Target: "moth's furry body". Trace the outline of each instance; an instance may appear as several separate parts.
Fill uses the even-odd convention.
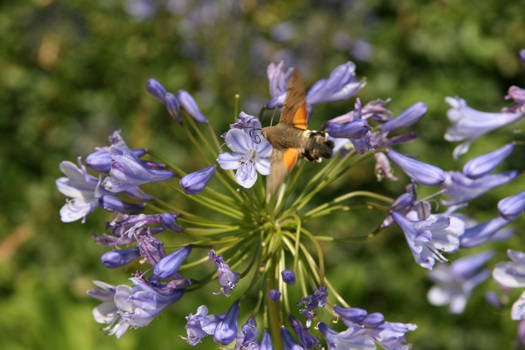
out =
[[[327,139],[327,133],[311,130],[304,130],[296,128],[289,124],[279,123],[277,125],[263,128],[262,133],[265,138],[271,143],[274,148],[284,150],[290,148],[297,148],[299,151],[299,157],[304,157],[311,161],[321,161],[322,158],[330,158],[332,154],[332,150],[334,146],[333,142]]]

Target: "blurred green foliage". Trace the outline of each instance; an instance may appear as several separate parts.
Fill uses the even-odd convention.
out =
[[[457,0],[425,1],[362,0],[346,1],[223,1],[157,0],[155,10],[150,15],[138,14],[126,0],[26,0],[0,3],[0,132],[0,233],[0,349],[169,349],[190,348],[178,337],[184,334],[184,315],[207,303],[213,313],[225,311],[228,304],[207,290],[185,296],[183,301],[172,306],[146,328],[128,331],[120,341],[105,335],[91,317],[91,310],[97,303],[84,294],[95,278],[115,284],[124,283],[134,268],[107,271],[98,260],[103,248],[94,244],[89,234],[102,231],[106,213],[92,213],[86,223],[61,224],[58,211],[65,199],[55,189],[59,161],[87,155],[95,147],[105,145],[112,130],[122,129],[125,140],[134,147],[148,146],[189,171],[204,167],[161,105],[144,91],[147,78],[155,77],[170,90],[185,89],[193,95],[217,131],[224,131],[233,119],[234,95],[239,92],[241,108],[254,114],[269,97],[266,76],[266,65],[280,59],[300,66],[309,84],[327,75],[336,66],[350,59],[356,63],[358,76],[367,78],[367,86],[359,95],[363,101],[392,97],[390,107],[396,114],[419,100],[429,105],[429,113],[415,129],[421,139],[402,147],[402,151],[451,169],[459,169],[466,160],[454,163],[450,157],[453,146],[444,142],[442,136],[447,128],[445,96],[463,96],[472,107],[495,112],[504,105],[503,97],[511,84],[525,86],[525,68],[519,64],[517,52],[525,46],[525,2],[491,0],[472,2]],[[407,336],[416,349],[506,349],[514,347],[517,324],[510,320],[509,311],[496,311],[483,300],[484,291],[498,287],[491,281],[475,292],[463,314],[456,316],[426,303],[427,282],[424,271],[414,263],[400,230],[391,229],[368,241],[343,246],[327,246],[327,266],[338,289],[353,305],[384,313],[387,320],[417,323],[420,328]],[[310,224],[312,231],[336,236],[369,233],[381,218],[368,211],[340,214]],[[397,183],[375,183],[372,163],[348,173],[346,187],[381,191],[393,195],[402,191],[406,178]],[[494,217],[497,199],[523,189],[523,179],[476,200],[467,211],[480,221]],[[480,154],[521,136],[520,130],[510,128],[475,142],[469,155]],[[314,128],[330,117],[347,112],[353,105],[353,100],[315,107],[312,124]],[[507,246],[524,250],[520,229],[524,223],[522,218],[515,223],[518,236],[509,242],[496,245],[500,261]],[[523,169],[524,151],[518,148],[506,167]],[[215,348],[209,338],[199,349]],[[331,198],[339,184],[324,194]]]

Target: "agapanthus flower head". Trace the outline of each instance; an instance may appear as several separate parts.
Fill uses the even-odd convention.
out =
[[[494,255],[494,251],[486,251],[481,253],[464,257],[455,261],[449,266],[444,264],[440,264],[432,271],[427,275],[437,284],[428,291],[427,297],[430,303],[437,306],[440,306],[449,304],[449,311],[456,314],[462,313],[466,305],[468,299],[474,288],[490,277],[490,272],[488,269],[480,270],[483,265],[491,259]]]
[[[235,178],[238,184],[245,188],[251,188],[255,183],[257,179],[257,171],[262,175],[268,175],[270,171],[270,159],[273,149],[271,145],[266,139],[262,138],[259,143],[254,142],[250,135],[244,131],[236,128],[228,130],[225,139],[226,144],[231,149],[233,153],[226,152],[220,153],[217,161],[222,168],[228,170],[236,170]]]
[[[221,286],[221,291],[224,295],[228,296],[231,291],[236,288],[236,284],[240,279],[240,274],[233,271],[229,267],[221,256],[216,255],[215,250],[210,250],[209,255],[209,259],[216,265],[217,269],[218,281]]]
[[[445,135],[446,140],[452,142],[465,141],[455,148],[453,154],[456,159],[460,156],[468,151],[471,142],[483,135],[497,129],[512,123],[517,120],[523,117],[524,113],[489,113],[476,110],[469,107],[464,100],[458,97],[455,98],[447,97],[446,101],[451,107],[446,115],[453,124],[447,131]]]

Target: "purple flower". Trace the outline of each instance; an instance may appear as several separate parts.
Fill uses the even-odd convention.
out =
[[[218,323],[214,333],[214,341],[219,344],[225,346],[231,343],[235,339],[238,329],[238,321],[240,309],[239,310],[238,302],[234,302],[229,309],[225,316],[223,320]]]
[[[283,343],[283,350],[304,350],[304,348],[299,345],[295,340],[291,334],[288,329],[283,326],[281,326],[281,336]]]
[[[337,117],[331,119],[330,122],[342,124],[361,119],[365,120],[370,119],[380,122],[387,122],[390,118],[392,112],[385,107],[384,106],[391,101],[389,99],[383,100],[379,99],[368,102],[365,106],[361,107],[361,104],[357,98],[355,105],[355,109],[349,112]]]
[[[100,196],[96,191],[99,186],[100,180],[87,173],[86,169],[81,163],[81,159],[79,156],[78,161],[78,168],[74,163],[67,161],[60,162],[59,168],[66,177],[62,177],[56,180],[57,189],[63,194],[72,198],[60,209],[61,221],[66,222],[72,222],[81,219],[84,223],[87,216],[100,205],[99,200]]]
[[[155,266],[154,271],[154,275],[161,279],[165,279],[173,275],[178,269],[180,267],[191,251],[191,245],[188,245],[179,249],[167,256],[161,259]]]
[[[381,125],[380,130],[383,133],[393,131],[397,129],[409,126],[417,122],[424,116],[428,109],[427,105],[421,102],[418,102],[407,109],[398,116],[396,118],[392,119]]]
[[[497,205],[499,214],[507,220],[512,221],[517,219],[525,209],[525,190],[517,194],[500,200]]]
[[[316,288],[313,294],[302,298],[298,305],[304,307],[298,311],[305,316],[307,320],[307,325],[309,328],[311,321],[315,316],[314,310],[324,307],[326,304],[326,298],[328,297],[328,293],[326,287],[323,286]]]
[[[501,262],[496,265],[492,273],[493,278],[499,283],[508,288],[521,288],[525,287],[525,253],[509,249],[507,252],[508,257],[513,261],[511,262]],[[522,320],[525,316],[525,292],[523,292],[517,301],[513,304],[511,312],[511,318],[514,320]]]
[[[195,345],[201,342],[202,338],[208,335],[214,335],[217,325],[220,321],[224,319],[224,315],[208,315],[208,308],[204,305],[199,306],[195,315],[191,314],[191,313],[186,317],[187,323],[185,327],[187,334],[186,339],[190,345]]]
[[[493,170],[504,160],[511,154],[514,148],[513,142],[506,145],[496,150],[472,159],[466,163],[462,170],[463,174],[470,178],[474,179],[478,178],[487,174]]]
[[[128,149],[121,148],[117,145],[112,145],[109,151],[111,158],[111,169],[108,177],[104,179],[103,185],[105,189],[111,192],[123,192],[127,190],[135,188],[137,186],[151,182],[166,181],[170,179],[175,175],[172,171],[153,169],[133,155]]]
[[[355,75],[355,64],[350,61],[337,67],[331,73],[329,78],[320,80],[313,85],[308,92],[306,97],[308,105],[338,101],[348,99],[354,95],[364,86],[364,82],[357,82]]]
[[[144,210],[145,206],[140,203],[127,203],[112,195],[101,195],[99,198],[100,205],[104,210],[117,213],[137,214]],[[104,189],[98,188],[102,191]]]
[[[109,147],[103,147],[92,153],[87,156],[85,160],[87,167],[90,169],[98,172],[107,173],[110,171],[111,165],[111,158],[109,152]],[[146,153],[146,149],[128,149],[135,157],[140,158]]]
[[[167,92],[167,91],[163,85],[158,81],[156,79],[150,78],[147,82],[146,87],[147,91],[161,102],[164,102],[165,96]]]
[[[272,338],[269,332],[265,331],[263,334],[259,348],[259,350],[273,350]]]
[[[140,256],[140,252],[139,248],[133,248],[129,249],[123,249],[110,251],[105,253],[101,256],[101,260],[104,265],[109,268],[115,268],[126,265],[136,259]]]
[[[431,270],[436,260],[440,262],[446,262],[447,260],[439,251],[452,252],[458,249],[459,245],[459,237],[464,231],[465,222],[454,216],[449,216],[442,214],[428,216],[426,219],[414,221],[394,211],[390,213],[396,223],[403,231],[408,244],[414,256],[416,263],[423,267]]]
[[[180,103],[176,96],[173,93],[169,92],[167,94],[166,92],[164,99],[164,103],[168,112],[172,118],[175,122],[180,123],[182,122],[180,114]]]
[[[319,345],[319,339],[311,334],[309,330],[303,326],[301,322],[292,315],[290,313],[289,318],[290,324],[303,348],[308,350],[315,346]]]
[[[454,149],[453,155],[456,159],[460,156],[468,151],[471,142],[483,135],[501,127],[505,126],[523,117],[523,113],[491,113],[474,110],[468,106],[464,100],[458,97],[455,98],[447,97],[446,101],[451,107],[446,115],[453,124],[447,131],[444,137],[449,142],[465,141]]]
[[[355,75],[355,64],[350,61],[335,68],[328,79],[323,79],[318,81],[311,87],[306,96],[307,104],[310,106],[317,104],[338,101],[348,99],[357,93],[365,84],[364,82],[357,82]],[[270,92],[272,99],[267,104],[267,108],[281,107],[284,104],[288,82],[292,71],[291,67],[285,70],[281,61],[278,65],[272,63],[268,68],[268,76],[270,84]]]
[[[505,226],[511,222],[501,217],[497,217],[489,221],[466,228],[464,232],[460,237],[460,246],[463,248],[469,248],[477,246],[488,241],[501,240],[509,238],[513,235],[513,231],[509,230],[499,231]]]
[[[512,250],[509,249],[507,252],[508,257],[513,261],[511,262],[502,262],[497,264],[493,271],[493,278],[499,283],[507,287],[512,288],[521,288],[525,287],[525,253],[520,251]]]
[[[510,113],[514,113],[525,112],[525,90],[517,86],[511,86],[508,91],[508,93],[505,97],[506,100],[512,99],[516,103],[513,105],[508,107],[502,108],[502,112]]]
[[[206,117],[202,114],[193,98],[187,91],[183,90],[179,90],[176,96],[182,107],[185,111],[199,123],[207,123],[208,121]]]
[[[525,49],[521,49],[523,50],[520,50],[519,55],[520,55],[520,59],[523,65],[525,65]]]
[[[154,287],[141,278],[130,278],[133,283],[133,287],[126,285],[113,286],[99,281],[93,283],[103,290],[92,290],[88,291],[88,295],[104,302],[93,310],[93,316],[98,323],[109,324],[104,330],[109,331],[110,335],[115,335],[118,339],[124,334],[129,327],[137,328],[146,326],[162,311],[168,306],[181,298],[184,291],[176,290],[172,290],[166,293],[161,293]]]
[[[147,91],[165,105],[170,115],[175,122],[181,123],[180,112],[180,103],[177,97],[172,93],[167,91],[161,83],[151,77],[146,84]]]
[[[282,272],[281,270],[281,275],[284,282],[291,285],[295,284],[296,277],[294,272],[290,270],[283,270]]]
[[[280,291],[279,291],[275,289],[271,289],[270,291],[269,289],[269,296],[270,300],[274,301],[275,302],[279,301],[281,295]]]
[[[348,332],[350,333],[344,335],[348,341],[353,339],[361,345],[363,349],[376,349],[370,345],[370,340],[379,344],[386,350],[390,350],[407,349],[406,342],[405,333],[417,329],[416,324],[409,324],[389,322],[384,320],[384,316],[380,313],[367,314],[366,310],[355,308],[343,308],[335,305],[334,311],[341,316],[345,325],[349,327]],[[330,334],[334,337],[332,339],[344,342],[343,332],[339,334],[339,339],[335,337],[334,332]],[[371,339],[367,341],[363,336],[363,333]]]
[[[142,233],[134,238],[135,239],[140,250],[140,254],[150,265],[155,266],[164,258],[167,256],[164,249],[164,243],[150,235],[149,229],[142,228]]]
[[[458,314],[463,312],[468,298],[475,287],[490,277],[490,270],[481,270],[479,269],[495,255],[492,251],[486,251],[481,253],[464,257],[455,261],[450,265],[440,264],[432,271],[427,275],[437,284],[428,291],[427,297],[430,303],[436,306],[441,306],[449,304],[449,310],[451,313]]]
[[[117,217],[111,222],[106,225],[111,234],[96,238],[97,242],[112,246],[125,244],[129,244],[135,240],[140,236],[146,233],[150,235],[160,233],[167,229],[177,232],[182,231],[182,227],[177,224],[176,219],[179,215],[178,213],[164,213],[148,215],[143,214],[135,215],[129,215]],[[160,225],[160,226],[145,228],[152,225]]]
[[[276,106],[283,106],[286,94],[288,82],[291,76],[293,71],[293,66],[285,70],[283,60],[277,64],[272,62],[267,68],[267,72],[269,83],[270,95],[273,97],[272,100],[267,103],[266,108],[273,108]]]
[[[224,295],[228,296],[231,291],[236,288],[236,284],[240,279],[240,274],[232,271],[221,256],[216,255],[215,250],[210,250],[209,255],[209,259],[217,266],[218,281],[221,286],[221,291]]]
[[[234,128],[229,130],[225,137],[225,141],[228,146],[234,153],[220,153],[217,161],[222,168],[228,170],[237,170],[235,176],[237,183],[245,188],[249,188],[253,186],[257,179],[257,171],[262,175],[268,175],[270,171],[270,159],[273,149],[271,145],[266,139],[262,138],[259,143],[254,142],[249,134],[239,129]]]
[[[132,16],[135,20],[140,21],[149,19],[154,16],[157,10],[158,3],[152,0],[127,0],[125,8],[127,13]]]
[[[512,181],[519,175],[519,171],[509,171],[497,174],[488,174],[476,179],[472,179],[459,172],[455,172],[451,171],[446,173],[445,180],[443,183],[443,193],[454,198],[447,201],[442,201],[445,205],[450,206],[469,201],[491,190],[496,187],[503,185]]]
[[[256,322],[253,318],[249,318],[245,324],[241,328],[241,330],[237,336],[236,340],[236,344],[233,350],[259,350],[258,341],[257,339],[258,333]]]
[[[186,194],[191,195],[199,193],[204,190],[208,183],[215,173],[216,169],[216,165],[213,165],[187,175],[181,178],[180,183],[182,189]]]
[[[328,346],[328,350],[358,349],[363,350],[375,350],[376,348],[373,338],[367,335],[363,327],[356,325],[338,333],[327,326],[325,323],[321,322],[318,326]]]
[[[337,138],[359,138],[363,136],[368,132],[370,128],[366,120],[359,119],[357,120],[342,124],[328,121],[327,126],[327,130],[330,136]]]
[[[445,172],[441,169],[435,166],[411,158],[389,149],[387,152],[388,157],[402,169],[413,181],[426,186],[433,186],[441,184],[445,179]]]

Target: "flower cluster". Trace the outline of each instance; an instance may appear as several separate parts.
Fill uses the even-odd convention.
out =
[[[188,314],[185,341],[194,346],[209,335],[220,347],[236,342],[235,349],[309,349],[320,346],[323,337],[328,349],[375,349],[377,344],[386,349],[408,349],[406,333],[417,328],[415,324],[387,322],[383,314],[353,307],[333,287],[326,273],[321,242],[334,242],[334,237],[319,235],[307,229],[307,222],[339,210],[348,210],[341,202],[364,199],[369,207],[380,211],[382,221],[375,233],[394,225],[399,227],[417,264],[431,271],[429,277],[437,283],[428,293],[429,302],[436,305],[450,304],[450,312],[461,313],[474,288],[489,277],[488,270],[480,270],[495,254],[489,251],[461,258],[447,266],[446,254],[512,236],[513,232],[502,228],[519,217],[525,208],[525,191],[498,202],[499,216],[479,225],[460,211],[470,202],[497,187],[513,181],[520,173],[516,170],[494,173],[495,169],[514,152],[514,142],[468,161],[461,171],[449,171],[401,153],[395,148],[414,139],[416,134],[408,128],[423,118],[429,107],[418,101],[397,115],[387,108],[388,100],[373,100],[364,104],[357,97],[351,111],[322,123],[322,129],[335,144],[334,153],[301,187],[295,186],[298,176],[305,167],[305,161],[299,161],[276,196],[266,195],[264,177],[270,174],[276,161],[274,147],[263,135],[261,120],[242,112],[220,139],[189,93],[183,90],[173,94],[154,78],[146,84],[147,91],[165,105],[169,114],[203,156],[203,168],[188,174],[178,167],[143,149],[129,149],[118,131],[111,136],[109,146],[99,148],[86,157],[85,163],[61,162],[60,168],[65,176],[56,181],[58,190],[70,198],[60,211],[62,222],[85,220],[98,206],[114,215],[106,225],[106,232],[92,236],[96,242],[110,248],[101,255],[101,262],[110,269],[132,264],[139,267],[129,280],[133,283],[114,286],[98,281],[94,282],[99,289],[89,291],[90,296],[103,302],[92,311],[96,321],[108,325],[105,329],[120,338],[129,328],[145,327],[166,308],[187,294],[212,282],[215,297],[230,307],[218,307],[218,314],[210,314],[206,305],[199,306],[195,314]],[[507,96],[517,103],[499,113],[480,112],[471,108],[459,97],[445,100],[452,106],[447,115],[454,124],[444,137],[451,141],[466,141],[453,152],[456,157],[466,153],[471,141],[525,116],[525,90],[512,86]],[[370,159],[375,161],[375,177],[397,180],[391,162],[401,169],[411,181],[405,192],[394,198],[366,191],[350,191],[316,207],[311,200],[354,166]],[[305,95],[309,118],[313,116],[312,105],[350,99],[365,85],[356,79],[354,63],[348,62],[335,68],[328,78],[317,81]],[[260,117],[269,109],[279,109],[285,104],[288,84],[293,71],[281,62],[267,67],[271,100],[261,108]],[[520,251],[508,251],[513,263],[499,263],[494,270],[494,278],[502,284],[513,288],[525,286],[525,258]],[[144,192],[140,186],[156,183],[196,203],[202,210],[189,212],[158,195]],[[524,319],[525,299],[522,295],[513,308],[513,319]],[[345,327],[333,329],[320,320],[335,316],[343,321]],[[436,192],[428,198],[419,198],[419,186],[435,188]],[[289,300],[293,288],[302,293],[302,300]],[[430,199],[439,196],[444,209],[439,210]],[[164,231],[178,232],[174,235],[159,238]],[[256,303],[252,305],[246,295],[256,296]]]

